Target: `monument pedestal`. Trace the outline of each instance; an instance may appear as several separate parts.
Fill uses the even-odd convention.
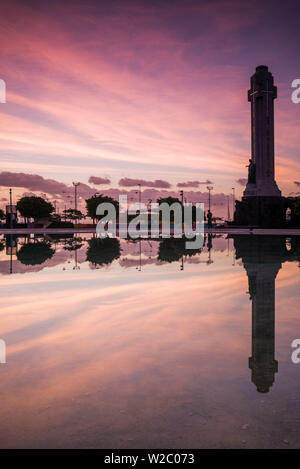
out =
[[[285,201],[283,197],[273,196],[244,196],[241,201],[236,201],[236,208],[234,216],[234,224],[242,226],[254,226],[266,228],[276,228],[285,226]]]
[[[279,189],[275,180],[262,180],[264,181],[259,181],[254,183],[250,183],[248,182],[244,191],[244,197],[281,197],[281,192]]]

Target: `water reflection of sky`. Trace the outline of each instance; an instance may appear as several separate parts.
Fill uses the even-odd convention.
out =
[[[143,241],[140,249],[139,243],[121,242],[121,256],[110,264],[98,267],[86,261],[87,242],[76,252],[64,250],[65,242],[57,241],[54,255],[42,265],[27,266],[12,258],[13,274],[8,276],[10,265],[10,251],[5,249],[0,253],[1,287],[1,336],[7,343],[7,363],[0,365],[0,389],[2,405],[0,412],[0,447],[98,447],[121,448],[145,447],[149,448],[244,447],[299,447],[300,413],[300,366],[291,362],[291,341],[300,337],[298,260],[293,256],[283,263],[276,277],[275,338],[275,357],[279,364],[274,383],[267,394],[258,393],[252,381],[247,359],[251,356],[252,329],[251,304],[247,274],[244,267],[245,257],[236,259],[232,240],[214,237],[210,253],[207,242],[202,252],[189,258],[184,256],[177,262],[161,262],[157,260],[159,246],[157,242]],[[263,258],[251,260],[251,268],[258,263],[260,270],[265,263]],[[273,262],[268,255],[266,262]]]

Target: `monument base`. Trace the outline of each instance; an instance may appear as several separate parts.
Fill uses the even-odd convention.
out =
[[[234,217],[234,224],[241,226],[254,226],[268,228],[279,228],[285,226],[286,220],[286,213],[285,201],[283,197],[263,196],[244,196],[241,201],[236,201],[236,207]]]
[[[277,197],[281,197],[281,192],[278,187],[275,181],[273,180],[264,180],[259,183],[247,183],[244,193],[244,197]]]

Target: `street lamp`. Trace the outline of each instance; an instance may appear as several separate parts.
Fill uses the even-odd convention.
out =
[[[12,190],[10,187],[9,191],[10,203],[10,227],[12,230],[13,225],[12,227],[13,224],[12,215]]]
[[[77,210],[77,188],[80,184],[80,182],[72,182],[72,183],[74,187],[74,192],[75,206],[75,210]]]
[[[227,217],[228,221],[231,221],[230,212],[229,200],[229,196],[227,196]]]
[[[139,188],[139,208],[141,208],[141,184],[140,183],[138,184]]]
[[[213,189],[213,187],[211,186],[207,186],[207,189],[209,193],[209,200],[208,198],[209,206],[209,210],[210,212],[211,204],[211,192]]]
[[[234,219],[235,205],[235,189],[236,188],[232,187],[232,193],[233,199],[232,204],[233,202],[233,213],[232,211],[233,215],[233,219]]]
[[[180,193],[182,206],[183,206],[183,193],[184,195],[183,190],[179,190],[181,191],[178,193]]]
[[[140,183],[136,185],[139,186],[139,190],[134,192],[137,194],[138,194],[139,202],[139,211],[141,208],[141,185]],[[133,200],[133,198],[130,198],[130,200]]]

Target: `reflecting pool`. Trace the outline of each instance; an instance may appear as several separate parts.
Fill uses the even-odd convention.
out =
[[[187,251],[183,242],[177,239],[131,241],[112,239],[100,240],[88,234],[49,237],[0,235],[0,277],[1,293],[0,338],[6,346],[4,363],[0,363],[0,448],[41,448],[291,448],[300,447],[300,365],[292,361],[292,341],[300,338],[299,276],[300,237],[231,235],[206,236],[204,247],[199,251]]]

